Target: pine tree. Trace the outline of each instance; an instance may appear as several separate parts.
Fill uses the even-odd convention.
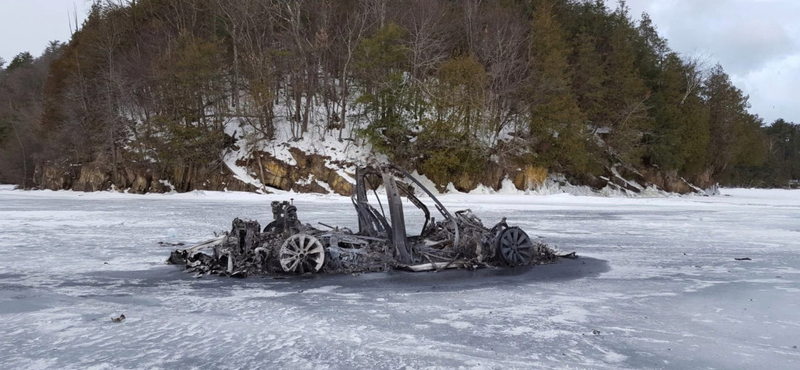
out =
[[[736,134],[736,127],[741,119],[741,115],[745,108],[741,101],[741,93],[732,85],[728,76],[720,64],[714,67],[704,86],[704,94],[710,113],[710,130],[712,139],[708,148],[709,156],[709,165],[716,174],[726,170],[733,158],[733,146]]]
[[[763,131],[766,136],[769,158],[769,162],[765,171],[765,175],[770,183],[769,185],[784,186],[788,180],[795,180],[800,179],[800,124],[796,124],[788,122],[783,119],[778,119],[771,125],[764,128]]]
[[[364,93],[355,101],[363,106],[370,119],[363,133],[376,149],[387,154],[393,160],[403,164],[411,155],[406,144],[410,133],[408,112],[412,97],[404,76],[404,68],[407,63],[407,49],[403,44],[403,40],[407,33],[403,28],[394,23],[390,23],[375,31],[372,36],[362,40],[355,52],[354,68],[357,75],[364,83]]]
[[[572,90],[579,107],[587,116],[589,126],[593,129],[599,128],[603,121],[601,117],[603,106],[604,86],[608,77],[604,69],[601,56],[596,49],[596,38],[587,33],[583,32],[575,37],[571,69],[573,77],[572,82]]]
[[[604,65],[607,77],[604,85],[603,110],[600,115],[600,124],[605,124],[611,131],[607,141],[610,147],[619,158],[634,164],[638,164],[641,153],[642,134],[649,130],[652,122],[647,114],[648,100],[650,93],[647,89],[636,65],[636,54],[632,42],[637,35],[624,4],[611,15],[611,28],[608,38],[607,51]]]
[[[432,99],[433,119],[423,119],[422,131],[418,134],[417,149],[421,157],[419,164],[422,173],[438,183],[446,183],[460,177],[477,177],[483,171],[486,160],[486,149],[482,144],[488,131],[483,118],[485,111],[485,92],[487,81],[487,75],[483,66],[473,56],[452,58],[441,65],[432,88],[434,92]]]
[[[706,156],[705,150],[709,140],[708,114],[701,101],[696,93],[687,92],[686,76],[692,73],[691,66],[684,64],[677,54],[669,53],[661,65],[658,78],[654,82],[654,92],[650,101],[650,113],[654,120],[652,129],[645,137],[645,163],[655,165],[666,170],[672,169],[681,171],[685,175],[691,177],[697,175],[702,169]]]
[[[9,64],[6,70],[10,72],[14,69],[32,65],[34,61],[34,57],[28,52],[22,52],[15,56]]]
[[[528,97],[531,108],[530,113],[530,130],[531,140],[535,147],[536,162],[540,165],[550,166],[562,171],[566,170],[581,173],[588,168],[589,157],[587,149],[588,138],[586,117],[581,111],[571,91],[572,79],[568,62],[571,49],[567,42],[561,25],[556,17],[555,2],[548,0],[538,0],[533,15],[529,45],[529,52],[532,66],[531,71],[532,78]]]

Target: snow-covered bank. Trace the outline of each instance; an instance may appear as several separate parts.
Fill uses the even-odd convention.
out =
[[[275,188],[305,193],[310,192],[347,195],[355,181],[353,177],[357,167],[391,164],[388,157],[374,150],[370,144],[356,135],[354,126],[339,135],[336,130],[313,130],[298,138],[289,129],[292,125],[286,122],[271,141],[260,140],[261,134],[246,120],[233,118],[226,121],[225,132],[238,141],[238,149],[223,153],[225,166],[232,172],[234,178],[260,192],[269,193]],[[436,184],[414,169],[413,175],[431,191],[446,194],[461,193],[458,189],[474,194],[525,194],[546,195],[561,194],[602,196],[659,197],[671,196],[676,193],[716,194],[715,187],[705,190],[691,184],[682,178],[678,185],[658,176],[648,178],[635,169],[616,164],[608,168],[606,173],[590,181],[594,186],[572,184],[564,174],[550,173],[547,169],[530,166],[500,165],[496,163],[489,165],[500,171],[487,171],[476,178],[459,178],[447,183]],[[623,171],[634,178],[625,178],[618,168],[624,167]]]
[[[800,191],[724,189],[719,197],[622,198],[601,197],[450,194],[441,197],[450,209],[471,208],[487,222],[503,218],[562,250],[575,250],[584,258],[555,265],[519,270],[458,271],[413,275],[403,273],[330,276],[281,280],[206,278],[195,280],[175,267],[162,264],[171,250],[157,242],[198,242],[215,231],[228,228],[233,217],[257,218],[266,223],[271,199],[295,198],[301,220],[355,227],[356,221],[348,197],[297,194],[264,195],[228,192],[135,195],[110,192],[17,191],[0,186],[0,343],[0,364],[10,368],[458,368],[721,369],[791,369],[800,367],[798,335],[800,304]],[[129,318],[118,324],[109,319],[123,313]]]

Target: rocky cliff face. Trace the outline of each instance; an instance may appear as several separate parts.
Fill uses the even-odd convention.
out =
[[[99,191],[114,189],[123,190],[137,194],[170,192],[174,190],[181,192],[196,190],[212,190],[257,191],[254,185],[245,183],[235,177],[231,171],[226,168],[200,168],[191,166],[174,168],[167,171],[156,172],[152,169],[141,166],[134,166],[119,168],[116,175],[104,165],[97,163],[93,163],[82,165],[68,165],[48,163],[38,165],[35,172],[34,179],[39,188],[52,190]]]
[[[330,157],[314,154],[308,154],[296,148],[290,148],[289,151],[295,163],[280,160],[265,152],[254,152],[249,158],[237,161],[237,165],[244,167],[265,185],[271,187],[280,189],[306,193],[318,193],[327,194],[331,192],[341,195],[348,196],[352,194],[354,165],[350,163],[332,162]],[[341,176],[345,174],[348,178]]]
[[[37,166],[35,180],[39,188],[55,190],[96,191],[115,189],[137,194],[192,191],[197,190],[261,191],[270,192],[269,188],[304,193],[337,194],[348,197],[352,194],[356,164],[313,153],[309,153],[297,148],[289,148],[289,155],[280,159],[267,152],[255,151],[247,157],[238,159],[235,163],[237,170],[244,170],[250,179],[242,179],[224,164],[201,166],[187,166],[156,170],[140,163],[118,168],[116,175],[101,163],[91,163],[82,165],[48,164]],[[609,168],[604,176],[587,176],[573,181],[597,189],[608,187],[629,194],[637,194],[648,188],[683,194],[693,192],[700,192],[699,188],[689,183],[674,172],[663,172],[656,169],[647,169],[640,171],[628,166],[617,164]],[[457,191],[468,192],[482,185],[497,191],[503,186],[503,181],[507,179],[519,190],[535,190],[544,186],[549,174],[546,168],[532,166],[520,167],[495,165],[486,167],[485,172],[478,177],[462,176],[453,180],[452,185]],[[435,184],[438,191],[444,192],[449,184]]]
[[[102,191],[114,188],[138,194],[151,193],[161,193],[173,191],[183,192],[195,190],[259,191],[255,184],[247,183],[236,177],[234,173],[224,165],[203,167],[192,166],[176,167],[166,170],[159,171],[140,165],[131,165],[118,169],[116,176],[105,165],[98,163],[75,165],[47,163],[39,165],[36,170],[35,180],[39,188],[55,190],[94,191]],[[314,154],[308,154],[296,148],[290,148],[290,152],[294,163],[280,160],[265,152],[255,152],[250,157],[238,160],[235,164],[244,168],[264,185],[273,188],[304,193],[338,194],[348,196],[352,194],[352,179],[354,168],[353,164],[332,161],[330,157]]]

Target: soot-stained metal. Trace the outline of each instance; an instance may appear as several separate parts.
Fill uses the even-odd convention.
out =
[[[558,258],[553,250],[543,243],[532,241],[522,229],[508,225],[505,218],[491,227],[487,227],[468,209],[450,213],[435,196],[410,174],[395,166],[357,168],[356,185],[351,199],[358,219],[358,231],[318,222],[322,229],[299,221],[297,207],[288,201],[272,201],[273,220],[262,229],[258,221],[235,219],[230,232],[194,246],[172,252],[167,262],[183,266],[199,275],[213,274],[237,277],[271,274],[345,273],[385,271],[392,269],[415,271],[437,271],[450,268],[472,269],[491,266],[517,266],[552,263]],[[425,216],[419,235],[409,235],[403,210],[403,197]],[[417,188],[431,199],[442,220],[437,221],[428,208],[414,193]],[[385,188],[385,208],[377,189],[380,184]],[[368,200],[368,192],[373,192],[378,208]]]

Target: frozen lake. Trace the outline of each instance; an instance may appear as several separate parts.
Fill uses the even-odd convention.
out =
[[[300,277],[288,279],[193,277],[176,267],[163,264],[171,249],[157,242],[200,242],[213,232],[228,229],[233,217],[254,218],[266,224],[270,216],[269,201],[291,197],[233,193],[200,193],[138,196],[112,193],[23,192],[0,186],[0,364],[3,368],[48,369],[186,368],[399,369],[437,368],[684,369],[800,369],[800,191],[768,190],[722,190],[728,196],[633,199],[565,196],[449,195],[441,198],[451,211],[469,207],[489,225],[506,215],[509,221],[563,251],[575,251],[582,257],[552,265],[518,269]],[[301,222],[357,226],[348,198],[295,195]],[[124,313],[128,320],[113,324],[110,319]]]

